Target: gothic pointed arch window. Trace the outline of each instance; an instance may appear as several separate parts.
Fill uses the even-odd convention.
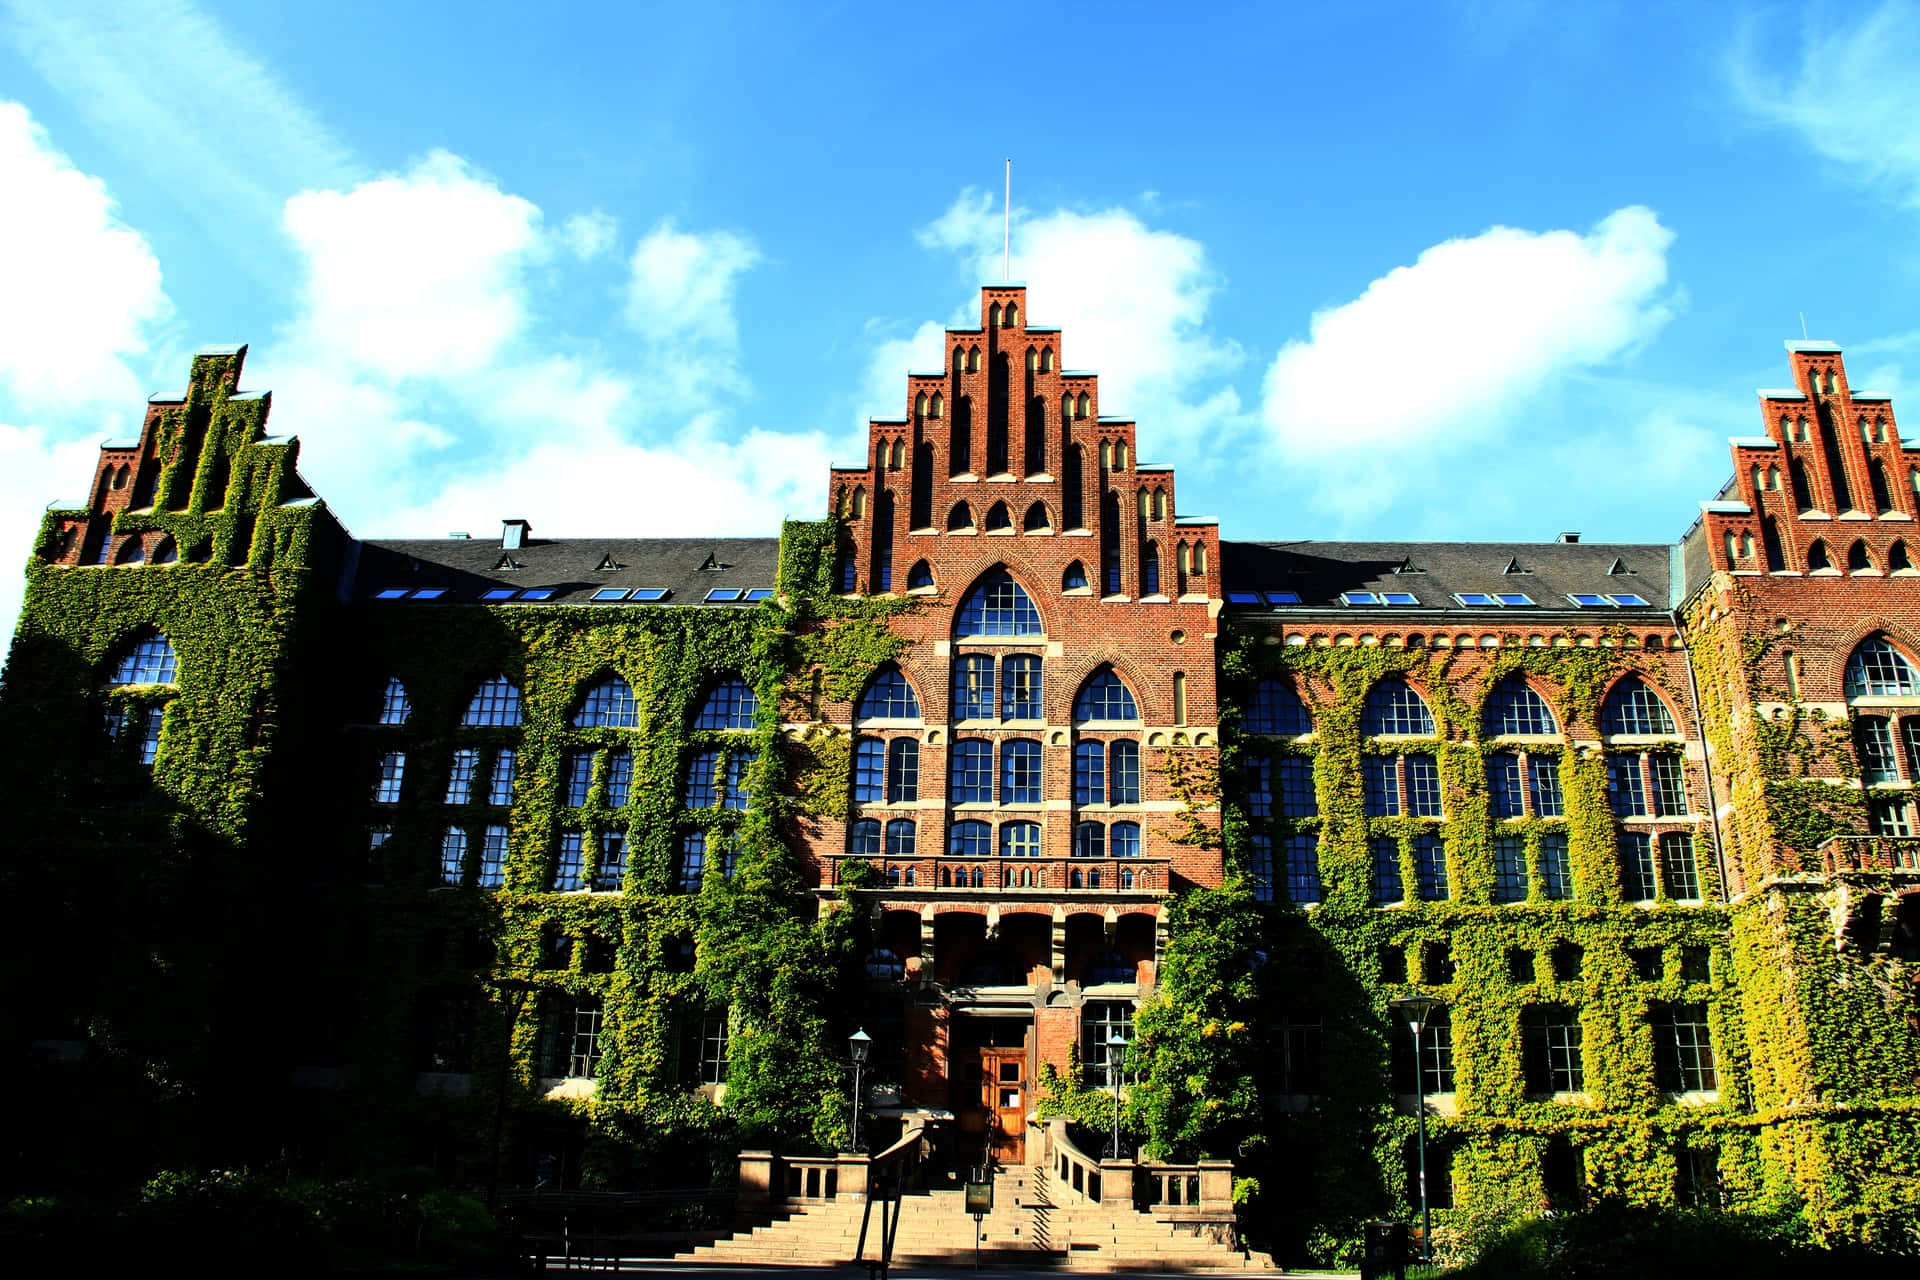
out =
[[[1063,424],[1075,417],[1074,410],[1075,399],[1072,393],[1063,393],[1061,404],[1061,418]]]
[[[971,372],[977,372],[980,368],[981,349],[976,345],[969,348],[967,358],[967,370]]]
[[[855,713],[857,719],[919,720],[922,714],[920,703],[911,684],[898,668],[888,665],[877,672],[859,698]]]
[[[1486,736],[1513,735],[1552,735],[1558,733],[1558,725],[1546,700],[1519,676],[1512,676],[1497,684],[1488,697],[1483,718],[1483,730]]]
[[[988,511],[984,527],[987,532],[993,532],[1012,529],[1012,522],[1010,513],[1004,501],[995,501]]]
[[[1895,508],[1885,466],[1881,459],[1875,458],[1870,462],[1869,471],[1870,486],[1877,511],[1883,514]]]
[[[109,683],[115,686],[144,685],[170,685],[176,682],[178,663],[175,652],[165,636],[154,631],[136,641],[117,665]]]
[[[1266,677],[1256,684],[1246,714],[1245,726],[1248,733],[1296,737],[1312,733],[1314,729],[1311,714],[1292,687],[1278,678]]]
[[[1017,304],[1013,303],[1008,303],[1005,313],[1005,323],[1009,326],[1017,326],[1019,321],[1019,309]]]
[[[1084,565],[1080,560],[1073,560],[1063,572],[1062,590],[1066,592],[1085,591],[1089,590],[1089,582]]]
[[[1766,473],[1766,489],[1770,492],[1778,492],[1780,488],[1780,473],[1777,466],[1768,466]]]
[[[951,421],[949,442],[950,472],[957,475],[972,472],[972,400],[965,395],[956,397]]]
[[[852,493],[849,508],[850,517],[854,519],[860,519],[865,516],[867,507],[867,495],[864,486],[856,486]]]
[[[639,720],[636,701],[630,685],[621,675],[610,673],[589,688],[573,718],[573,726],[579,728],[638,728]]]
[[[1628,675],[1616,683],[1606,698],[1602,711],[1602,733],[1608,735],[1672,735],[1677,733],[1676,722],[1665,701],[1639,676]]]
[[[1074,415],[1076,419],[1085,419],[1091,411],[1091,397],[1084,391],[1078,394],[1075,405]]]
[[[1799,458],[1790,460],[1789,472],[1796,509],[1804,512],[1814,507],[1811,491],[1805,466]]]
[[[1908,657],[1882,634],[1863,639],[1849,658],[1844,675],[1844,692],[1848,699],[1863,697],[1920,697],[1920,673]]]
[[[137,535],[126,539],[115,558],[115,563],[125,565],[133,565],[145,563],[146,557],[143,542]]]
[[[1762,537],[1767,563],[1767,567],[1770,572],[1780,572],[1786,567],[1784,550],[1780,535],[1778,521],[1772,516],[1766,516],[1762,523]]]
[[[1403,679],[1391,677],[1379,681],[1368,693],[1363,708],[1363,732],[1369,735],[1404,735],[1429,736],[1435,733],[1435,724],[1428,705],[1419,693]]]
[[[947,522],[948,531],[970,530],[974,528],[974,521],[970,505],[963,501],[958,503],[950,510]]]
[[[461,722],[464,727],[517,727],[523,723],[523,707],[520,689],[502,675],[483,681],[467,706]]]
[[[1037,637],[1045,635],[1041,617],[1031,598],[1004,568],[996,568],[980,579],[963,599],[956,615],[956,636],[961,637]]]
[[[1079,529],[1084,527],[1084,499],[1083,484],[1084,452],[1082,446],[1076,443],[1067,447],[1063,456],[1062,499],[1063,528]]]
[[[927,414],[929,401],[927,393],[923,391],[917,394],[915,400],[915,416],[924,418]]]
[[[1111,667],[1102,667],[1088,677],[1075,697],[1073,715],[1075,723],[1130,722],[1140,719],[1138,705],[1131,691]]]
[[[910,568],[907,580],[908,591],[929,590],[935,589],[935,580],[928,561],[921,559]]]
[[[1141,584],[1142,594],[1148,596],[1159,595],[1161,588],[1160,558],[1157,542],[1149,541],[1142,546],[1141,575]]]
[[[1029,476],[1044,474],[1048,471],[1044,398],[1035,395],[1029,402],[1024,435],[1024,472]]]
[[[1037,372],[1039,367],[1038,356],[1038,350],[1035,348],[1028,348],[1026,355],[1026,367],[1029,372]]]
[[[965,348],[956,347],[953,353],[952,370],[957,374],[965,371],[966,363]]]
[[[1052,372],[1054,368],[1054,353],[1052,347],[1047,347],[1042,350],[1040,366],[1042,372]]]
[[[1847,566],[1849,572],[1857,573],[1872,569],[1871,562],[1863,540],[1856,539],[1848,549]]]
[[[990,305],[988,316],[989,327],[999,327],[1002,323],[1002,307],[997,301]]]
[[[944,398],[941,392],[936,391],[932,394],[929,404],[929,416],[935,420],[944,416]]]
[[[1807,567],[1809,572],[1832,569],[1831,558],[1824,540],[1816,539],[1809,549]]]
[[[1043,502],[1036,501],[1030,505],[1023,517],[1022,527],[1024,532],[1041,532],[1050,531],[1051,523],[1047,508]]]
[[[1914,567],[1904,541],[1897,540],[1889,547],[1888,560],[1888,572],[1893,573],[1905,571],[1912,571]]]

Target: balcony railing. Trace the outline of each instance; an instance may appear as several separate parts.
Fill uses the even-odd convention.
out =
[[[1168,892],[1171,859],[1151,857],[969,857],[945,855],[936,857],[868,859],[883,873],[881,888],[958,892],[963,890],[1038,891],[1063,893],[1160,895]],[[847,855],[833,858],[832,881],[837,887]]]
[[[1815,853],[1820,861],[1820,869],[1827,873],[1846,871],[1920,871],[1920,837],[1871,835],[1867,836],[1833,836],[1817,847]]]

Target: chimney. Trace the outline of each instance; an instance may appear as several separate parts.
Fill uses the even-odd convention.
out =
[[[530,523],[524,519],[505,519],[503,523],[502,546],[506,551],[523,548],[531,532]]]
[[[1577,531],[1564,531],[1558,534],[1557,541],[1562,544],[1577,544],[1580,540],[1580,533]]]

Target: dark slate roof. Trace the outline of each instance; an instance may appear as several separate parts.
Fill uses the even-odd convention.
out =
[[[1672,548],[1665,544],[1562,543],[1266,542],[1223,541],[1221,558],[1229,609],[1256,607],[1231,600],[1231,592],[1297,592],[1302,603],[1277,607],[1280,611],[1337,609],[1347,613],[1404,614],[1431,609],[1512,616],[1524,613],[1565,612],[1586,616],[1664,613],[1670,607],[1669,584]],[[1419,598],[1419,607],[1344,606],[1339,599],[1343,591],[1408,592]],[[1649,608],[1578,609],[1568,598],[1570,593],[1639,595]],[[1527,594],[1535,607],[1462,607],[1455,594]],[[1515,561],[1522,572],[1506,572]],[[1613,573],[1617,563],[1627,572]]]
[[[590,604],[594,591],[605,588],[664,588],[670,593],[661,604],[702,604],[712,588],[772,588],[777,584],[778,538],[552,539],[528,538],[521,547],[507,551],[498,538],[373,541],[360,543],[349,589],[352,600],[372,600],[381,590],[444,588],[436,603],[473,603],[488,589],[555,588],[549,603]],[[620,568],[599,567],[609,559]]]

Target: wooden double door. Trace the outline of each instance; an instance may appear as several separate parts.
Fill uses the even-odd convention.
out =
[[[1032,1024],[1004,1019],[962,1018],[963,1034],[956,1037],[953,1083],[955,1117],[961,1136],[961,1156],[983,1164],[1024,1165],[1027,1116],[1031,1104],[1028,1037]],[[986,1027],[969,1027],[968,1023],[989,1023]]]

